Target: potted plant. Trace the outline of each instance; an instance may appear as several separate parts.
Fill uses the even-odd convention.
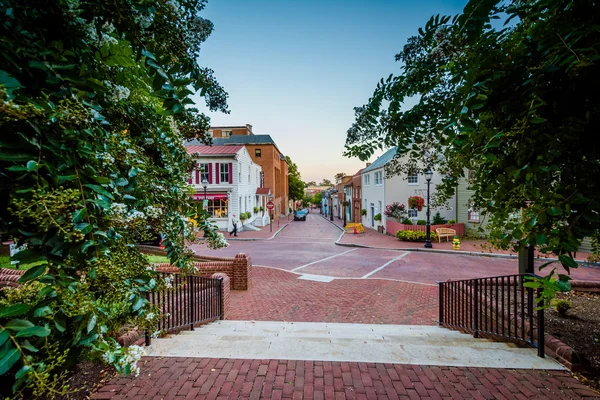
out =
[[[367,210],[366,209],[362,209],[361,211],[361,215],[364,216],[368,215],[367,214]]]
[[[424,198],[420,196],[410,196],[408,200],[408,204],[410,209],[417,209],[418,211],[422,211],[424,204]]]
[[[394,202],[394,203],[387,205],[385,210],[384,213],[386,217],[394,219],[399,222],[404,218],[407,216],[407,210],[405,205],[398,202]]]
[[[260,206],[259,209],[260,212],[262,212],[262,216],[264,217],[264,210],[265,210],[263,206]]]
[[[382,218],[381,214],[379,213],[377,214],[372,218],[375,220],[375,221],[380,222]]]
[[[259,207],[257,206],[256,205],[253,209],[253,210],[256,215],[259,211]]]
[[[373,219],[377,222],[377,228],[378,232],[383,234],[384,232],[384,228],[381,224],[382,217],[380,212],[379,214],[374,215]]]
[[[239,218],[242,223],[242,227],[244,225],[244,221],[248,219],[249,217],[249,213],[245,212],[241,212]]]

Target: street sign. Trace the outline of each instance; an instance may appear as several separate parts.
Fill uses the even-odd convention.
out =
[[[268,201],[266,205],[267,209],[272,210],[275,206],[273,202],[272,201]]]

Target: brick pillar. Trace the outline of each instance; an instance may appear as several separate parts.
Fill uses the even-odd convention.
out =
[[[233,264],[232,290],[249,290],[251,286],[252,265],[250,256],[243,253],[238,253],[240,254],[236,255]]]
[[[215,273],[211,275],[211,278],[222,278],[223,290],[222,294],[223,300],[223,319],[226,319],[229,313],[230,307],[230,279],[228,275],[224,273]]]

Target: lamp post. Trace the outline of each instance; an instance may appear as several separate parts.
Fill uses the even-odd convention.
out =
[[[207,188],[208,182],[206,178],[207,177],[203,177],[201,182],[204,190],[204,199],[206,202],[207,198]]]
[[[330,209],[330,221],[333,221],[333,194],[339,192],[335,189],[332,189],[330,193],[331,204]]]
[[[430,233],[431,228],[430,223],[430,185],[433,173],[429,168],[425,173],[427,184],[427,210],[426,214],[427,218],[426,225],[426,240],[424,246],[426,248],[432,248]]]
[[[346,203],[345,199],[344,202],[342,203],[343,207],[343,227],[346,227],[347,219],[347,205],[344,205],[344,203]],[[345,198],[345,196],[343,197]]]

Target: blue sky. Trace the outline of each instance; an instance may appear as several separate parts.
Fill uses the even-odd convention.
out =
[[[212,68],[218,80],[229,94],[230,115],[208,112],[213,126],[252,124],[254,133],[270,133],[281,151],[296,163],[304,181],[330,179],[339,171],[351,175],[365,165],[360,160],[342,157],[347,130],[354,120],[353,107],[365,104],[381,78],[399,72],[400,65],[394,61],[394,55],[401,50],[408,37],[415,35],[431,16],[436,14],[453,15],[460,12],[466,1],[450,0],[343,1],[233,0],[210,0],[202,15],[214,22],[215,30],[203,47],[199,61],[200,65]],[[206,111],[202,100],[197,100],[201,110]]]

